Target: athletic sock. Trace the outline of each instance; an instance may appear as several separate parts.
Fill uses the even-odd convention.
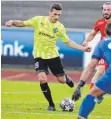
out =
[[[65,75],[66,79],[66,83],[71,79],[66,73]]]
[[[49,103],[49,106],[54,106],[54,104],[52,98],[50,89],[47,82],[46,83],[40,84],[41,89],[45,97]]]
[[[95,100],[94,102],[95,97],[91,95],[87,95],[84,99],[80,107],[79,114],[81,116],[85,118],[89,117],[88,116],[94,108],[95,106]]]
[[[90,90],[94,85],[94,83],[91,83],[90,86]]]

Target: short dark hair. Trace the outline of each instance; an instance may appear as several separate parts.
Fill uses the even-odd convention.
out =
[[[105,30],[107,35],[110,36],[111,36],[111,23],[110,23],[106,25],[106,29]]]
[[[52,11],[54,9],[58,10],[62,10],[63,9],[61,4],[59,3],[53,3],[50,7],[50,11]]]
[[[111,2],[105,2],[101,7],[103,10],[103,5],[111,5]]]

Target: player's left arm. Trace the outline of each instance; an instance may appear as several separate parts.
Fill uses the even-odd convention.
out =
[[[91,51],[91,48],[88,46],[84,47],[78,44],[70,39],[69,38],[66,33],[66,30],[64,26],[62,25],[60,32],[61,35],[59,36],[61,37],[63,42],[70,47],[74,49],[77,49],[82,51],[89,52]]]
[[[81,96],[81,89],[85,84],[88,79],[90,79],[93,73],[93,71],[101,58],[102,58],[101,47],[100,49],[100,44],[99,42],[95,49],[93,53],[92,58],[90,62],[86,68],[83,72],[81,76],[78,84],[72,96],[72,100],[76,100],[75,101],[79,99]]]
[[[86,68],[83,72],[78,83],[76,88],[73,93],[72,98],[72,100],[76,100],[75,101],[79,100],[79,99],[81,96],[81,90],[82,88],[85,84],[88,79],[90,79],[97,64],[98,64],[99,60],[95,58],[96,59],[92,59]]]
[[[102,56],[102,52],[100,46],[101,46],[101,42],[103,41],[100,41],[95,48],[93,54],[92,53],[92,58],[90,62],[86,68],[83,72],[80,78],[80,81],[86,82],[91,76],[93,73],[93,71],[101,58],[104,58]]]
[[[89,78],[90,79],[92,75],[95,68],[99,61],[99,59],[93,58],[93,60],[92,58],[90,62],[84,71],[83,72],[80,78],[80,81],[83,81],[85,84]]]
[[[84,47],[69,39],[68,42],[65,43],[65,44],[74,49],[77,49],[82,51],[89,52],[91,51],[91,48],[88,46],[86,46]]]
[[[90,63],[88,65],[84,71],[83,72],[78,83],[76,88],[73,93],[72,97],[72,101],[73,100],[77,101],[81,96],[81,90],[82,88],[85,84],[88,79],[90,79],[97,64],[98,64],[99,60],[95,58],[96,59],[91,59]]]

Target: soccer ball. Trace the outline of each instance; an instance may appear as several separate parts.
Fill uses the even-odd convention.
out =
[[[75,106],[74,100],[73,102],[70,98],[66,98],[64,99],[60,102],[60,106],[64,112],[65,111],[72,112]]]

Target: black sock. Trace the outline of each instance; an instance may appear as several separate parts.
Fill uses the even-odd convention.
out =
[[[48,101],[50,106],[54,106],[54,104],[52,98],[50,89],[47,82],[46,83],[40,84],[41,89],[45,97]]]
[[[68,82],[70,77],[66,74],[65,73],[66,80],[66,84]]]

